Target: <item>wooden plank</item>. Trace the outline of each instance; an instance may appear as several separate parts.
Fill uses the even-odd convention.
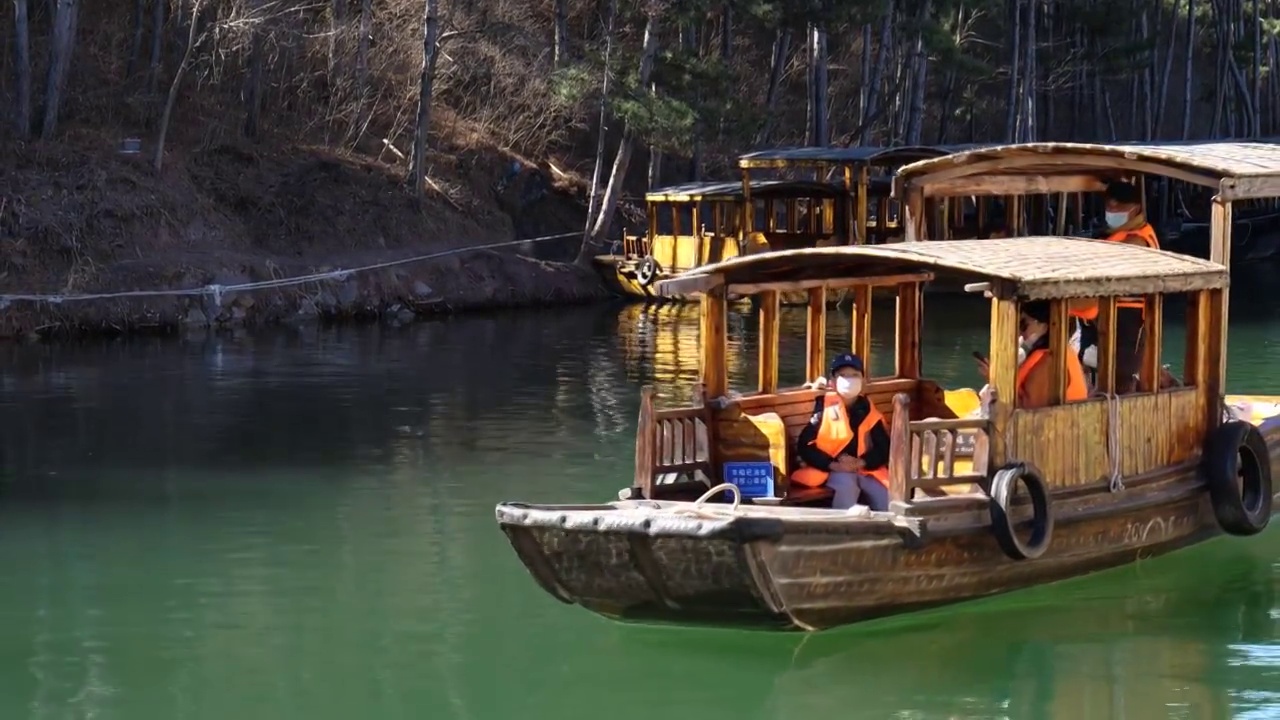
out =
[[[906,282],[928,282],[934,279],[935,274],[931,272],[918,272],[891,275],[856,277],[753,283],[738,283],[730,284],[727,291],[731,294],[750,295],[772,290],[782,292],[796,292],[807,291],[820,286],[831,290],[853,288],[861,286],[881,287],[896,286]]]
[[[1016,406],[1016,385],[1019,315],[1016,301],[996,298],[991,300],[990,342],[989,351],[990,372],[989,383],[994,390],[998,399],[992,409],[991,454],[993,467],[998,468],[1008,461],[1013,450],[1006,445],[1006,431],[1012,421],[1011,412]]]
[[[1232,234],[1233,210],[1231,202],[1220,197],[1216,197],[1212,200],[1210,229],[1211,233],[1210,260],[1230,268]],[[1218,364],[1219,376],[1217,386],[1220,390],[1225,388],[1226,374],[1227,334],[1229,291],[1225,287],[1222,292],[1222,301],[1221,320],[1219,330],[1221,334],[1220,345],[1220,356]]]
[[[722,275],[712,273],[710,274],[699,274],[661,280],[655,285],[658,295],[665,297],[675,297],[699,293],[705,293],[717,287],[723,287],[724,279]]]
[[[639,488],[644,498],[651,499],[653,490],[654,470],[657,460],[654,447],[656,439],[652,398],[654,391],[652,386],[644,386],[641,390],[639,413],[637,427],[634,466],[634,487]]]
[[[1208,291],[1198,291],[1187,296],[1186,325],[1186,338],[1182,381],[1187,386],[1203,387],[1205,366],[1205,340],[1204,333],[1209,324]]]
[[[913,421],[910,426],[913,433],[931,431],[986,430],[990,422],[984,418],[962,418],[960,419],[934,419]]]
[[[1096,391],[1104,393],[1114,393],[1116,389],[1116,349],[1117,345],[1115,332],[1116,322],[1116,300],[1113,296],[1098,299],[1098,315],[1096,319],[1097,333],[1097,370],[1095,384]]]
[[[947,181],[967,178],[972,181],[980,178],[1018,176],[1029,177],[1048,177],[1063,173],[1053,166],[1079,168],[1096,167],[1098,174],[1114,174],[1120,171],[1171,178],[1197,185],[1220,189],[1223,183],[1220,176],[1185,169],[1173,164],[1141,159],[1131,154],[1124,156],[1066,152],[1014,151],[994,157],[989,156],[977,161],[964,163],[952,162],[933,172],[903,179],[906,192],[918,187],[931,196],[941,194],[931,189]],[[972,195],[977,193],[957,189],[953,195]],[[1238,180],[1234,188],[1241,187]],[[1083,174],[1077,171],[1069,175]]]
[[[1163,338],[1163,295],[1149,295],[1144,297],[1145,310],[1142,333],[1144,337],[1143,344],[1143,355],[1139,370],[1140,388],[1144,392],[1154,392],[1158,391],[1161,366],[1161,354]]]
[[[859,286],[854,288],[851,329],[852,329],[851,346],[854,352],[862,358],[868,376],[870,375],[871,359],[872,297],[872,288],[868,286]]]
[[[1009,196],[1077,192],[1102,192],[1107,184],[1094,175],[1081,174],[1077,175],[1023,176],[1019,175],[989,175],[973,177],[963,177],[937,182],[924,187],[925,197],[986,196]]]
[[[759,393],[776,393],[778,389],[779,371],[780,325],[780,293],[776,291],[765,291],[759,295],[758,388]]]
[[[1068,354],[1073,352],[1069,343],[1070,327],[1067,302],[1060,300],[1050,301],[1050,313],[1048,329],[1051,379],[1050,384],[1049,405],[1059,405],[1064,402],[1067,377]]]
[[[897,377],[919,378],[921,371],[920,342],[922,316],[921,285],[915,282],[906,282],[898,285],[895,325],[895,359],[896,373]]]
[[[892,403],[893,409],[890,434],[889,489],[890,502],[909,500],[909,479],[915,470],[910,466],[911,440],[909,406],[911,397],[904,393],[899,393],[894,396]]]
[[[826,287],[820,286],[808,290],[806,361],[806,380],[810,381],[825,375],[826,355]]]
[[[1226,336],[1227,311],[1226,306],[1228,301],[1225,288],[1205,291],[1208,308],[1206,323],[1203,336],[1204,348],[1204,362],[1202,394],[1207,405],[1205,430],[1210,431],[1217,428],[1221,420],[1220,407],[1221,398],[1225,392]]]
[[[905,232],[904,237],[905,242],[925,241],[928,235],[927,228],[927,219],[925,209],[925,197],[922,191],[915,189],[908,189],[906,196],[906,201],[903,205],[904,218],[902,223]]]
[[[700,317],[700,344],[701,350],[700,377],[706,393],[712,398],[724,396],[727,391],[727,339],[726,335],[727,301],[723,286],[708,290],[702,297]]]

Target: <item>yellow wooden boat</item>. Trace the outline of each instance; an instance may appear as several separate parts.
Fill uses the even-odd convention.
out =
[[[689,406],[655,410],[652,388],[642,388],[633,481],[615,502],[542,506],[511,502],[496,506],[497,522],[538,584],[551,596],[617,620],[757,628],[817,630],[1052,582],[1170,551],[1219,535],[1255,535],[1269,524],[1274,502],[1273,472],[1280,461],[1280,397],[1224,398],[1229,274],[1224,264],[1131,245],[1056,237],[783,250],[722,261],[662,282],[660,292],[701,293],[700,400]],[[778,387],[780,293],[805,292],[810,299],[806,332],[807,377],[820,377],[827,361],[826,294],[844,288],[854,296],[853,348],[872,368],[869,299],[873,287],[893,287],[898,292],[893,376],[868,378],[863,391],[890,424],[889,510],[831,510],[829,490],[790,487],[794,440],[811,415],[821,387]],[[921,287],[937,277],[958,277],[968,290],[990,296],[990,383],[978,417],[957,417],[974,402],[969,392],[948,393],[923,372],[920,335],[927,298]],[[1019,307],[1030,300],[1049,303],[1050,396],[1044,406],[1025,406],[1017,391]],[[757,296],[761,305],[758,378],[754,388],[730,388],[727,377],[726,300],[734,293]],[[1093,394],[1084,400],[1067,401],[1068,309],[1081,300],[1099,307],[1099,370]],[[1146,342],[1138,392],[1117,396],[1115,322],[1117,299],[1138,296],[1146,302]],[[1183,299],[1190,304],[1180,385],[1161,384],[1164,306]],[[1219,240],[1228,241],[1229,221],[1214,231]],[[974,438],[968,459],[961,451],[965,434]]]

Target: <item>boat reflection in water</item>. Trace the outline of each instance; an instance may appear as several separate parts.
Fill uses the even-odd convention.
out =
[[[826,717],[1124,719],[1266,717],[1280,716],[1280,614],[1276,601],[1280,564],[1275,564],[1276,536],[1243,547],[1219,540],[1174,556],[1084,579],[1050,585],[956,609],[894,619],[857,631],[812,635],[798,643],[789,668],[777,676],[766,716],[790,719]]]

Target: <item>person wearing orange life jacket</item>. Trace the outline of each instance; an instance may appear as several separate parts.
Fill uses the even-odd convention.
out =
[[[862,496],[873,511],[887,511],[889,506],[888,469],[890,436],[883,416],[862,393],[864,368],[862,359],[856,355],[842,353],[832,361],[829,374],[836,390],[816,398],[812,419],[800,432],[797,442],[797,454],[805,466],[792,473],[791,480],[798,484],[813,487],[825,485],[834,492],[832,508],[849,510]]]
[[[1153,228],[1147,221],[1142,209],[1141,194],[1137,187],[1127,182],[1117,181],[1108,184],[1105,193],[1105,217],[1107,228],[1104,240],[1160,249],[1159,241]],[[1116,324],[1116,387],[1118,394],[1134,391],[1134,377],[1138,371],[1143,353],[1143,339],[1144,302],[1139,298],[1124,298],[1117,301]],[[1083,363],[1091,346],[1096,354],[1098,309],[1095,302],[1082,305],[1077,304],[1072,307],[1071,314],[1082,321],[1079,357]]]
[[[1015,382],[1018,407],[1028,409],[1045,407],[1049,405],[1052,394],[1053,375],[1048,333],[1050,314],[1049,301],[1034,301],[1020,304],[1020,343],[1026,354],[1026,359],[1019,365]],[[1089,392],[1082,364],[1076,353],[1067,349],[1065,402],[1075,402],[1087,399]]]

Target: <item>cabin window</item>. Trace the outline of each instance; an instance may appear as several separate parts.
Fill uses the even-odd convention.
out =
[[[1164,391],[1179,387],[1194,387],[1207,360],[1201,349],[1204,341],[1200,328],[1210,320],[1211,298],[1209,293],[1194,292],[1137,297],[1113,297],[1076,301],[1075,310],[1083,309],[1094,319],[1078,327],[1074,321],[1072,331],[1077,332],[1083,363],[1093,392],[1103,394],[1127,394]],[[1210,306],[1201,308],[1202,297]]]

